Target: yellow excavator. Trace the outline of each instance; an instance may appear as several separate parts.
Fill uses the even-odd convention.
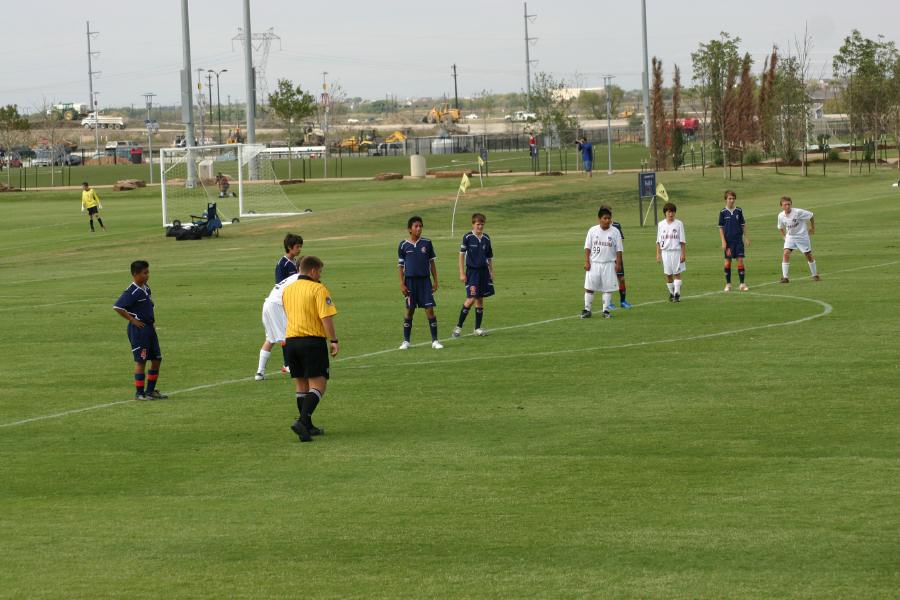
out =
[[[240,126],[236,126],[236,127],[230,130],[226,143],[231,144],[239,144],[244,142],[244,136]]]
[[[423,123],[434,124],[453,124],[459,122],[461,118],[460,110],[456,108],[450,108],[448,103],[446,103],[439,108],[435,106],[429,112],[422,120]]]
[[[376,144],[369,135],[365,135],[361,131],[359,135],[341,140],[338,145],[341,148],[346,149],[352,152],[357,152],[366,151]]]

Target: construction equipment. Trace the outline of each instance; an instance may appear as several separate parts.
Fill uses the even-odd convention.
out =
[[[125,129],[126,123],[122,117],[99,115],[99,117],[96,113],[90,112],[88,116],[81,120],[81,124],[85,129],[89,129],[97,127],[102,128]]]
[[[69,121],[73,121],[88,115],[89,107],[87,104],[79,103],[61,103],[48,108],[46,112],[47,116],[56,116],[57,119]]]
[[[240,144],[244,143],[244,136],[240,126],[237,126],[230,130],[227,138],[226,143],[231,144]]]
[[[346,149],[352,152],[361,152],[368,151],[371,147],[375,146],[375,143],[370,135],[365,135],[361,131],[359,135],[342,140],[338,143],[339,148]]]
[[[456,108],[450,108],[448,103],[444,103],[440,108],[436,106],[432,108],[426,116],[422,120],[423,123],[434,124],[453,124],[458,122],[461,118],[460,110]]]
[[[320,146],[325,144],[325,134],[323,128],[316,126],[308,126],[304,128],[303,137],[303,144],[309,146]]]
[[[623,119],[631,118],[635,113],[635,112],[634,108],[628,108],[618,113],[618,118]]]
[[[390,144],[397,143],[402,143],[407,140],[407,136],[402,132],[400,131],[396,131],[391,134],[385,138],[384,143]]]

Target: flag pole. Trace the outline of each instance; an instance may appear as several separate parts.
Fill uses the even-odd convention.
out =
[[[461,188],[458,188],[456,198],[453,209],[451,221],[451,237],[455,236],[454,235],[455,227],[455,216],[457,208],[459,197],[461,192]]]

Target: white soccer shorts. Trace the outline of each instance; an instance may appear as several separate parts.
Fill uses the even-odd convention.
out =
[[[811,251],[811,242],[809,238],[786,236],[784,244],[784,249],[798,250],[803,253],[807,253]]]
[[[262,322],[264,327],[267,342],[272,343],[276,343],[284,341],[287,324],[286,316],[283,305],[268,301],[264,301],[262,312]]]
[[[662,262],[664,274],[668,276],[680,274],[682,272],[686,269],[685,263],[681,262],[681,250],[665,250],[661,252]]]
[[[592,263],[591,264],[591,270],[585,273],[585,289],[597,292],[610,293],[618,290],[618,280],[616,275],[615,262]]]

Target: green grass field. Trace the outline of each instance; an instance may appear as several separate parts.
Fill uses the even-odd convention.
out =
[[[900,402],[898,398],[900,262],[897,233],[900,205],[895,171],[851,178],[834,172],[826,178],[748,169],[744,182],[731,182],[749,222],[748,293],[724,293],[717,218],[725,185],[720,172],[659,174],[687,227],[688,263],[681,304],[670,304],[654,251],[655,229],[638,227],[635,175],[493,178],[462,197],[456,236],[448,232],[457,180],[313,183],[287,188],[297,204],[314,212],[293,219],[244,220],[211,240],[177,242],[161,235],[158,190],[103,195],[107,232],[91,234],[73,193],[0,194],[3,218],[0,258],[0,598],[607,598],[892,598],[900,587]],[[324,258],[342,347],[316,421],[328,434],[304,445],[288,430],[296,412],[290,380],[275,373],[263,382],[252,381],[263,333],[259,314],[287,231],[304,235],[304,252]],[[625,263],[632,311],[616,310],[613,320],[581,320],[583,240],[601,202],[611,203],[625,230]],[[139,257],[148,260],[164,359],[159,387],[172,398],[158,402],[132,402],[132,364],[123,321],[110,307],[129,282],[128,264]],[[411,214],[420,214],[439,255],[438,317],[445,350],[431,350],[424,315],[415,316],[412,350],[400,353],[402,306],[396,271],[396,249]],[[496,254],[497,295],[486,301],[487,338],[448,339],[464,295],[455,273],[458,243],[473,210],[485,211]],[[791,284],[779,286],[781,241],[774,222],[782,193],[816,214],[814,249],[823,281],[811,282],[802,256],[794,256]]]

